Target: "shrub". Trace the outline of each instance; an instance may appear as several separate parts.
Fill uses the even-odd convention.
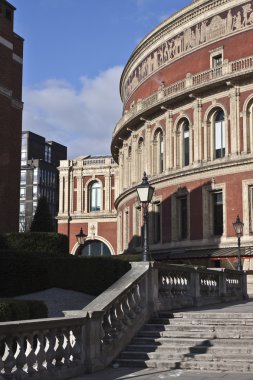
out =
[[[68,237],[65,235],[56,233],[36,232],[29,232],[25,233],[11,233],[3,235],[0,235],[0,249],[5,249],[13,251],[32,252],[30,253],[44,252],[48,253],[52,255],[67,255],[69,252],[68,244],[69,246]]]
[[[48,311],[46,305],[42,301],[24,300],[4,299],[0,299],[0,322],[9,321],[24,320],[31,319],[46,318],[48,315]]]
[[[2,297],[19,295],[38,291],[49,288],[56,287],[78,291],[93,295],[98,295],[111,285],[130,269],[130,264],[117,258],[103,257],[78,257],[69,255],[65,257],[50,256],[42,254],[34,255],[28,252],[20,252],[2,251],[0,255],[0,296]]]

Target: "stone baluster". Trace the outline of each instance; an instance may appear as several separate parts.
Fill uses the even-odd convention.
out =
[[[72,349],[71,350],[72,358],[74,366],[75,365],[81,364],[82,360],[81,337],[81,328],[82,327],[78,326],[74,328],[71,328],[69,335],[69,337],[71,344]]]
[[[37,347],[37,338],[35,334],[34,336],[34,332],[32,332],[27,335],[26,340],[27,345],[26,347],[26,351],[25,353],[27,357],[27,371],[29,374],[33,374],[37,372],[35,368],[37,359],[36,356],[35,351]]]
[[[50,329],[47,333],[46,340],[46,348],[45,353],[46,351],[47,370],[51,370],[54,369],[54,357],[55,353],[54,349],[56,341],[55,340],[55,336],[53,331],[51,330]]]
[[[64,342],[64,335],[61,329],[57,329],[56,332],[57,346],[55,350],[55,366],[59,367],[58,368],[63,366],[64,365],[63,361],[64,355],[64,346],[63,348]]]
[[[130,311],[130,307],[128,303],[128,299],[127,294],[124,294],[122,298],[122,306],[123,318],[122,322],[127,326],[131,325],[132,321],[130,317],[129,318]]]
[[[13,345],[13,338],[12,336],[8,336],[6,340],[6,349],[5,354],[7,354],[7,355],[4,360],[4,371],[5,377],[7,380],[15,378],[13,377],[12,371],[15,365],[15,359],[14,354],[12,349]]]
[[[64,365],[68,368],[72,366],[73,365],[73,361],[71,359],[71,347],[70,336],[70,332],[68,328],[63,328],[62,332],[64,337],[63,349],[64,351]]]
[[[25,373],[24,368],[25,367],[27,358],[26,357],[24,348],[25,344],[25,339],[23,334],[17,337],[17,347],[16,352],[14,356],[16,360],[16,370],[15,375],[18,377],[20,377]],[[0,372],[1,374],[1,370],[0,368]]]
[[[107,310],[104,316],[102,324],[102,327],[104,331],[104,335],[103,342],[107,344],[109,344],[113,341],[112,332],[112,326],[110,318],[110,310]]]
[[[133,297],[133,291],[131,288],[128,293],[128,303],[130,308],[130,312],[129,315],[131,319],[135,319],[136,318],[135,307],[136,306],[135,301]]]
[[[36,352],[37,360],[37,371],[41,373],[46,371],[46,366],[45,368],[46,361],[45,344],[46,346],[45,331],[40,331],[37,336],[38,343],[39,349],[37,353]]]

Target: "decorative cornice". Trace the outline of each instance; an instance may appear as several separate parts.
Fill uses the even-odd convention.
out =
[[[242,167],[248,166],[250,168],[247,170],[252,170],[253,160],[253,156],[247,157],[241,155],[237,155],[232,158],[228,157],[224,159],[212,161],[205,162],[201,161],[198,166],[195,165],[189,168],[180,169],[174,170],[168,173],[164,172],[160,175],[156,177],[149,177],[149,183],[154,186],[163,183],[167,188],[170,184],[169,181],[173,181],[180,180],[180,183],[184,182],[189,182],[192,176],[199,177],[207,173],[206,177],[210,178],[215,174],[220,176],[219,170],[223,170],[225,176],[229,170],[232,169],[232,173],[242,172],[243,171]],[[123,199],[132,195],[136,192],[136,186],[134,186],[121,193],[115,201],[115,208],[117,209],[120,203]],[[236,172],[235,170],[236,166],[238,168]]]
[[[198,49],[216,41],[247,29],[252,28],[253,12],[252,8],[253,0],[205,0],[202,5],[199,2],[188,7],[170,18],[147,36],[138,46],[130,58],[122,74],[120,87],[121,89],[121,96],[124,103],[128,100],[132,93],[150,76],[172,62]]]

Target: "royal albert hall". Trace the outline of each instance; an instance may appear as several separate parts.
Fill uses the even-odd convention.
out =
[[[142,181],[143,171],[147,172],[149,183],[156,189],[149,207],[149,238],[151,255],[184,262],[196,260],[200,263],[231,268],[237,260],[237,239],[233,226],[238,215],[244,224],[243,235],[241,239],[241,255],[245,269],[252,269],[253,245],[253,1],[243,0],[195,0],[191,4],[164,21],[146,36],[135,49],[125,67],[121,78],[120,89],[123,106],[123,113],[113,132],[111,148],[113,157],[119,166],[119,195],[115,202],[117,213],[117,253],[141,250],[142,221],[142,209],[137,199],[136,186]]]

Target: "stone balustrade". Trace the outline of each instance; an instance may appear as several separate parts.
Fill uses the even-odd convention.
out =
[[[160,87],[157,92],[144,99],[139,99],[137,103],[132,106],[129,111],[125,113],[116,125],[113,134],[113,138],[117,135],[122,128],[129,122],[136,117],[141,115],[142,112],[152,108],[157,105],[162,104],[186,92],[186,91],[190,92],[217,81],[229,81],[229,79],[244,74],[253,68],[253,56],[249,56],[247,57],[233,61],[224,61],[223,65],[193,75],[189,72],[185,78],[162,89]]]
[[[145,322],[155,313],[161,310],[169,310],[235,300],[247,298],[246,279],[246,273],[223,269],[206,269],[202,267],[191,267],[161,263],[132,263],[132,269],[82,310],[65,311],[65,318],[61,318],[0,323],[0,379],[16,380],[35,379],[33,380],[65,379],[104,368],[109,365],[112,361],[124,348]]]

